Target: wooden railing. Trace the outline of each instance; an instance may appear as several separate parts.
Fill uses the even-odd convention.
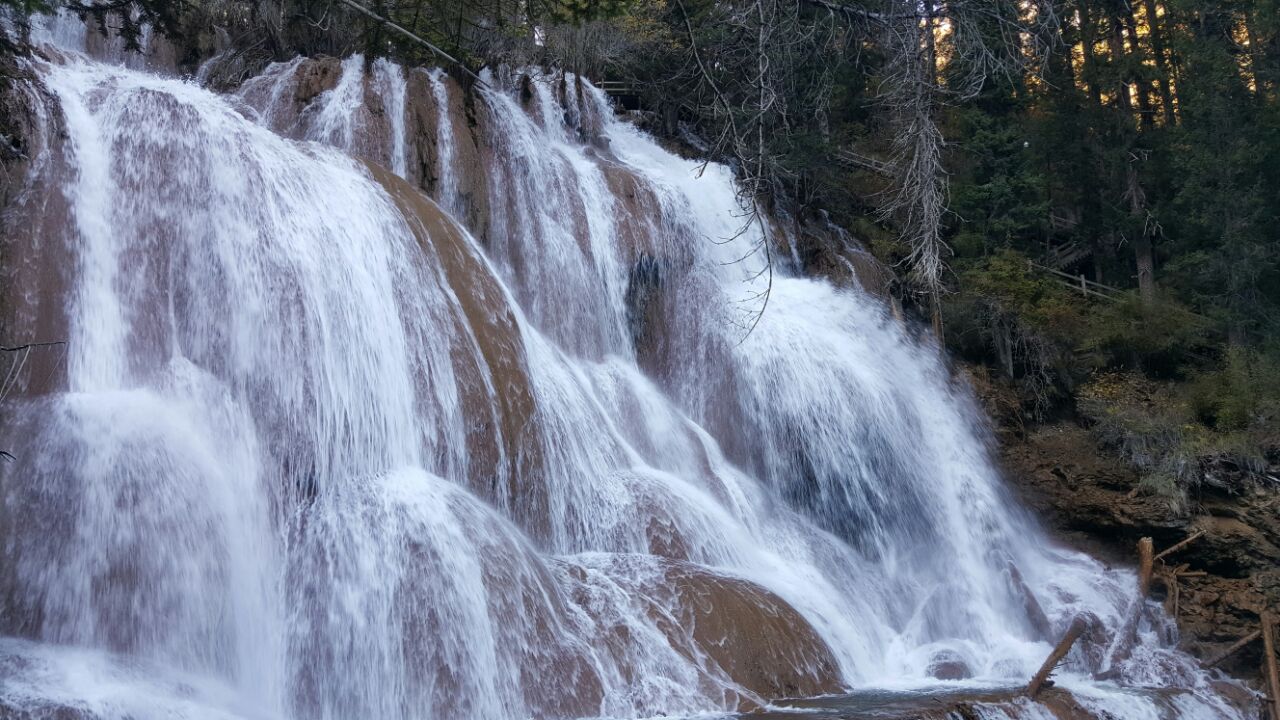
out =
[[[878,159],[858,152],[849,147],[838,149],[834,154],[835,159],[845,165],[869,170],[883,176],[892,177],[893,173],[891,166],[887,163]]]
[[[1087,279],[1083,274],[1075,275],[1053,268],[1028,261],[1028,269],[1048,275],[1050,279],[1080,292],[1086,296],[1099,298],[1111,301],[1119,300],[1123,290]]]
[[[594,85],[601,90],[610,95],[633,95],[637,94],[636,88],[630,83],[626,81],[610,80],[595,81]]]

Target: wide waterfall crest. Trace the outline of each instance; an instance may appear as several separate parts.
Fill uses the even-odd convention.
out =
[[[0,665],[9,676],[0,701],[22,709],[68,706],[105,717],[438,718],[642,717],[750,710],[779,699],[870,687],[931,687],[940,657],[962,666],[974,688],[1025,683],[1063,627],[1084,610],[1114,631],[1132,597],[1132,575],[1054,546],[1003,492],[976,411],[928,344],[913,339],[872,294],[802,277],[779,261],[766,313],[744,341],[742,319],[760,290],[760,227],[744,228],[730,170],[679,158],[612,113],[603,94],[571,75],[488,73],[470,97],[446,75],[362,59],[276,63],[227,98],[186,82],[65,52],[32,63],[66,133],[42,158],[67,218],[43,235],[5,241],[19,259],[55,251],[66,255],[65,294],[7,299],[40,314],[58,307],[68,342],[65,375],[53,393],[27,388],[0,426],[17,461],[0,466],[3,546]],[[1127,717],[1234,717],[1204,674],[1145,627],[1143,642],[1121,676],[1150,694],[1090,681],[1105,647],[1076,653],[1060,678],[1085,706]],[[84,42],[55,23],[46,43]]]

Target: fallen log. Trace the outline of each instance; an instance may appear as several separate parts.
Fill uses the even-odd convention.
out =
[[[1028,685],[1026,691],[1029,697],[1034,699],[1047,682],[1049,677],[1053,671],[1070,650],[1076,641],[1084,632],[1086,628],[1086,622],[1083,617],[1077,616],[1059,642],[1052,651]]]
[[[1168,596],[1166,604],[1166,611],[1176,620],[1179,614],[1180,594],[1180,586],[1178,580],[1179,575],[1176,570],[1168,574],[1166,581],[1166,585],[1168,589]]]
[[[1255,630],[1241,638],[1203,665],[1207,669],[1211,669],[1247,645],[1261,636],[1261,631]]]
[[[1131,604],[1127,616],[1116,637],[1110,657],[1109,672],[1113,674],[1119,664],[1130,657],[1137,642],[1138,628],[1142,616],[1146,609],[1146,603],[1154,570],[1154,544],[1150,536],[1139,539],[1137,546],[1139,558],[1138,585],[1138,593]],[[1095,677],[1102,679],[1101,675]]]
[[[1261,615],[1261,633],[1263,638],[1264,648],[1265,673],[1268,684],[1272,720],[1280,720],[1280,669],[1277,664],[1275,641],[1275,620],[1272,614],[1264,611]]]
[[[1155,555],[1154,559],[1159,560],[1185,547],[1195,540],[1204,535],[1205,531],[1202,529],[1196,531],[1186,538]]]
[[[1167,590],[1167,596],[1165,606],[1166,612],[1176,619],[1179,613],[1180,593],[1179,578],[1188,573],[1189,563],[1184,563],[1174,568],[1164,568],[1159,572],[1159,576],[1163,581]]]

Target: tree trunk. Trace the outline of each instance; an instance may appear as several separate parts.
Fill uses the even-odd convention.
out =
[[[1135,241],[1135,250],[1138,281],[1140,296],[1144,304],[1149,305],[1154,302],[1156,289],[1154,277],[1154,261],[1153,244],[1149,235],[1144,231],[1139,234]]]
[[[1144,129],[1150,129],[1154,124],[1155,111],[1151,103],[1150,85],[1142,78],[1135,65],[1126,62],[1126,84],[1131,83],[1136,90],[1136,97],[1140,121]],[[1136,9],[1135,5],[1129,5],[1127,10],[1121,18],[1129,37],[1129,41],[1126,52],[1136,58],[1141,56],[1142,50],[1138,43]]]
[[[1098,78],[1098,62],[1093,50],[1096,34],[1096,27],[1091,16],[1089,3],[1082,1],[1080,5],[1081,29],[1080,35],[1083,53],[1082,77],[1087,88],[1090,99],[1095,106],[1102,105],[1100,85]]]
[[[1157,69],[1157,86],[1161,101],[1165,122],[1169,125],[1176,125],[1176,113],[1174,99],[1170,81],[1170,71],[1165,46],[1163,32],[1157,16],[1158,8],[1156,0],[1143,0],[1152,51]]]
[[[1126,194],[1130,201],[1130,214],[1137,229],[1134,240],[1134,247],[1138,286],[1143,305],[1150,305],[1155,301],[1156,289],[1154,270],[1154,251],[1151,233],[1147,227],[1145,215],[1145,194],[1141,187],[1136,166],[1137,159],[1131,159],[1128,165]]]
[[[1110,15],[1110,32],[1108,36],[1108,43],[1111,61],[1116,71],[1114,90],[1117,96],[1118,106],[1131,116],[1134,111],[1128,82],[1129,73],[1122,68],[1127,64],[1127,54],[1125,48],[1123,34],[1123,26],[1120,16],[1121,12],[1117,10]]]

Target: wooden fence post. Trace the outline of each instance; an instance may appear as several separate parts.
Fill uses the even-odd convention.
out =
[[[1261,632],[1263,636],[1265,672],[1268,682],[1269,702],[1272,720],[1280,720],[1280,670],[1277,666],[1275,631],[1275,617],[1269,612],[1264,611],[1261,615]]]

